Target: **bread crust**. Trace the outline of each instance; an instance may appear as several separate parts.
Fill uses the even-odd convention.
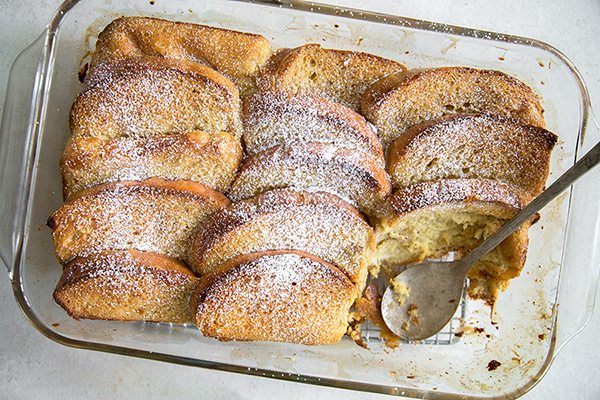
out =
[[[418,69],[391,74],[373,84],[364,94],[361,101],[361,110],[364,116],[378,128],[378,133],[385,149],[409,127],[427,120],[454,113],[485,113],[497,114],[516,119],[525,124],[545,127],[543,112],[539,96],[529,87],[515,78],[499,71],[478,69],[465,67],[444,67],[428,69]]]
[[[373,231],[357,210],[344,201],[333,195],[321,192],[313,193],[281,189],[267,192],[253,198],[234,203],[229,207],[213,214],[197,229],[191,240],[189,260],[191,268],[201,274],[210,273],[222,263],[241,254],[269,250],[295,250],[307,252],[323,259],[335,265],[349,277],[359,290],[363,288],[366,280],[367,270],[374,244]]]
[[[189,303],[191,293],[198,283],[198,278],[180,262],[172,258],[158,254],[133,250],[106,251],[85,257],[77,257],[66,265],[53,295],[56,302],[71,316],[76,319],[101,319],[134,321],[138,320],[158,322],[187,323],[192,321]]]
[[[500,203],[512,210],[519,210],[531,201],[533,196],[513,185],[491,179],[444,179],[436,181],[418,183],[409,187],[401,188],[394,192],[387,200],[389,215],[387,219],[401,218],[406,214],[424,208],[455,203],[460,204],[477,202],[488,203]],[[505,218],[511,214],[503,214],[496,215]]]
[[[356,290],[348,278],[334,266],[310,254],[294,251],[269,251],[242,255],[226,262],[211,274],[203,276],[191,299],[191,308],[195,315],[195,322],[204,335],[214,337],[220,340],[279,341],[312,345],[337,343],[346,332],[348,311],[356,296]]]

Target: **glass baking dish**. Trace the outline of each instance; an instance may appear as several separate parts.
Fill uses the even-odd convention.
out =
[[[328,47],[365,51],[398,60],[411,67],[462,65],[500,70],[522,79],[543,96],[548,128],[561,136],[552,158],[550,181],[554,180],[599,139],[593,119],[586,87],[572,63],[554,47],[535,40],[381,14],[303,2],[209,0],[156,2],[123,0],[71,0],[61,6],[42,35],[18,56],[12,67],[0,133],[0,255],[10,274],[16,299],[28,319],[42,334],[64,345],[200,367],[357,390],[432,399],[517,398],[539,382],[562,345],[584,327],[591,315],[598,278],[600,226],[600,169],[595,170],[541,212],[541,221],[533,227],[527,263],[523,272],[500,297],[493,314],[478,302],[466,300],[454,331],[423,344],[402,344],[394,351],[383,346],[374,330],[365,329],[369,350],[359,347],[347,337],[338,345],[313,347],[276,343],[223,343],[201,336],[194,327],[166,324],[72,320],[50,297],[61,271],[53,253],[50,231],[45,226],[46,219],[62,202],[58,159],[69,134],[68,119],[69,108],[80,87],[76,73],[94,48],[96,35],[108,22],[121,15],[145,15],[199,23],[264,34],[276,47],[291,47],[312,41]]]

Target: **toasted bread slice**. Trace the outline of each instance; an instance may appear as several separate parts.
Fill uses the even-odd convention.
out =
[[[419,182],[436,180],[446,178],[479,178],[502,179],[522,188],[534,195],[539,194],[543,189],[549,172],[550,156],[557,139],[556,135],[542,128],[523,124],[515,120],[488,114],[457,114],[425,122],[410,128],[392,143],[388,150],[387,169],[391,176],[394,187],[409,186]]]
[[[49,218],[48,224],[52,230],[57,257],[63,264],[78,256],[86,256],[108,250],[134,249],[162,254],[177,258],[184,259],[187,252],[190,235],[197,224],[208,215],[230,204],[228,199],[221,194],[201,184],[189,181],[166,181],[155,177],[141,182],[119,182],[100,185],[80,192],[74,196]]]
[[[295,250],[307,252],[334,264],[354,282],[360,290],[365,286],[368,265],[374,244],[373,231],[357,210],[344,201],[333,195],[321,192],[316,193],[300,192],[282,189],[264,193],[253,198],[234,203],[229,207],[213,214],[198,229],[191,242],[189,260],[191,267],[200,274],[210,273],[223,262],[242,254],[271,250]]]
[[[468,253],[510,219],[525,205],[530,201],[532,195],[514,186],[497,180],[477,179],[452,179],[419,183],[413,186],[399,189],[388,200],[388,215],[379,222],[376,228],[376,244],[375,264],[382,266],[385,270],[392,267],[422,261],[428,258],[435,258],[443,256],[450,252],[456,252],[460,256]],[[469,294],[475,298],[481,298],[493,304],[498,291],[505,288],[509,279],[518,276],[525,262],[528,242],[528,229],[531,223],[526,223],[490,253],[472,267],[468,275],[470,279]]]
[[[342,147],[358,150],[370,154],[383,162],[383,151],[380,140],[371,125],[360,115],[348,108],[320,97],[304,94],[291,95],[281,92],[268,91],[258,93],[245,99],[242,112],[244,125],[243,138],[246,150],[250,155],[278,145],[287,145],[297,142],[315,142],[330,143]]]
[[[339,103],[356,111],[360,109],[360,100],[362,95],[373,82],[392,73],[407,70],[404,66],[397,62],[367,53],[323,48],[317,44],[308,44],[296,48],[279,50],[266,64],[257,79],[259,90],[276,90],[294,93],[304,92],[320,96]]]
[[[93,319],[182,323],[192,322],[189,306],[190,295],[198,283],[198,278],[183,264],[174,259],[159,254],[132,250],[124,251],[106,251],[86,257],[77,257],[66,265],[54,293],[54,299],[68,314],[77,319]]]
[[[237,87],[227,78],[210,68],[190,61],[153,57],[144,57],[97,64],[86,79],[84,89],[77,97],[72,107],[70,117],[70,127],[73,135],[79,137],[94,137],[102,139],[113,139],[125,136],[130,137],[141,137],[171,133],[181,133],[197,130],[209,132],[225,131],[240,134],[239,95]]]
[[[195,316],[196,325],[205,336],[215,337],[221,340],[271,341],[288,342],[312,345],[337,343],[346,332],[348,311],[356,296],[356,290],[348,278],[334,266],[316,257],[306,253],[289,251],[273,251],[248,254],[229,260],[212,273],[202,277],[198,286],[192,295],[191,308]]]
[[[298,143],[288,146],[277,146],[249,157],[244,161],[229,193],[229,197],[234,201],[252,197],[269,190],[286,187],[308,191],[322,191],[337,195],[368,214],[375,212],[381,202],[392,190],[389,177],[377,160],[359,151],[337,147],[333,144],[312,143]]]
[[[205,64],[232,78],[241,88],[243,92],[255,87],[255,75],[272,54],[271,45],[265,36],[202,25],[145,17],[122,17],[113,21],[100,33],[92,59],[91,68],[102,62],[140,57],[146,55],[182,59]]]
[[[539,96],[529,87],[517,79],[498,71],[459,67],[445,67],[434,69],[413,70],[387,76],[374,84],[363,96],[361,108],[364,116],[376,126],[385,148],[409,127],[430,119],[434,119],[444,115],[456,113],[487,113],[496,114],[516,119],[525,124],[545,127],[543,112]]]
[[[230,187],[241,161],[243,153],[239,140],[228,132],[209,133],[196,131],[191,133],[158,136],[142,138],[123,138],[104,140],[92,137],[76,137],[70,140],[63,152],[60,162],[63,181],[63,192],[66,199],[84,189],[100,184],[122,180],[142,180],[152,177],[158,177],[171,180],[188,180],[198,182],[218,191],[224,192]]]

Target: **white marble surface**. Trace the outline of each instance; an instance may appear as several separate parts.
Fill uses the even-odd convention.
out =
[[[292,399],[318,398],[323,399],[375,399],[383,396],[331,389],[179,366],[68,348],[50,341],[33,329],[22,315],[14,300],[6,273],[0,270],[0,399],[67,399],[84,397],[88,399],[172,398],[259,399],[281,398]],[[600,23],[600,0],[561,1],[519,0],[490,1],[480,0],[421,1],[407,0],[386,1],[370,0],[342,0],[335,3],[418,18],[538,38],[559,47],[578,66],[589,86],[593,102],[600,105]],[[600,353],[600,312],[597,311],[586,329],[566,345],[541,383],[523,398],[530,399],[600,399],[600,369],[596,363]],[[8,70],[16,54],[39,34],[61,1],[57,0],[0,0],[0,99],[4,98]]]

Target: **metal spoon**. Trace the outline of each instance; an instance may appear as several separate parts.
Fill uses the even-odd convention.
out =
[[[416,341],[428,338],[440,331],[449,321],[455,313],[461,299],[466,275],[472,265],[492,250],[537,212],[600,162],[600,143],[598,143],[549,187],[520,211],[510,220],[465,257],[454,261],[438,261],[413,264],[394,278],[395,284],[407,289],[399,302],[399,295],[389,286],[382,297],[381,309],[383,318],[390,330],[404,340]]]

